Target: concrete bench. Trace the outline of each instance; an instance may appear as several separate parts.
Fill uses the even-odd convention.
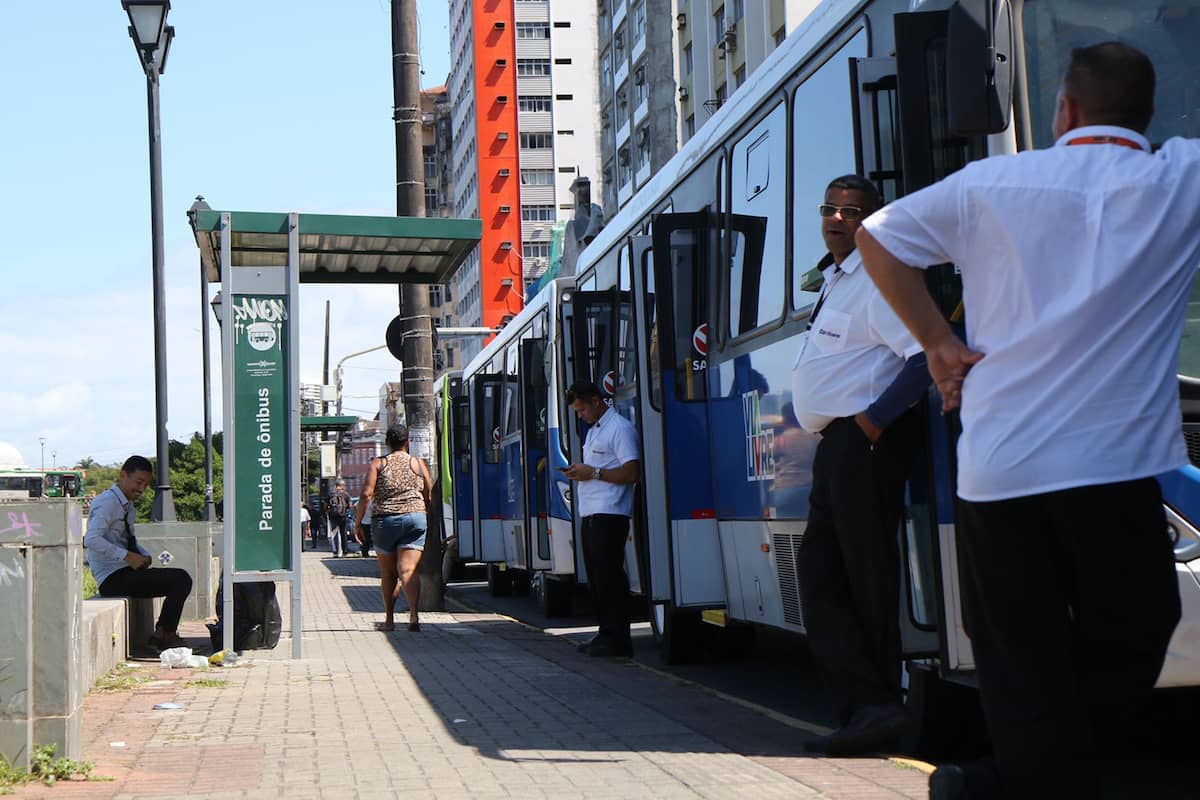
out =
[[[127,614],[128,601],[124,598],[104,598],[97,596],[84,601],[80,633],[80,652],[83,672],[81,683],[84,692],[89,691],[99,678],[111,671],[128,657]]]

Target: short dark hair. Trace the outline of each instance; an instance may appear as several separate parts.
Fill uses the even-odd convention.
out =
[[[602,399],[603,396],[599,388],[594,383],[587,381],[577,381],[568,388],[566,395],[566,400],[568,405],[572,404],[577,400],[590,401],[593,399]]]
[[[138,455],[133,455],[128,458],[121,467],[121,471],[130,474],[137,472],[147,472],[153,474],[153,468],[151,463],[148,458]]]
[[[1135,48],[1118,41],[1108,41],[1086,47],[1073,49],[1062,82],[1062,92],[1076,102],[1082,115],[1088,124],[1120,126],[1144,133],[1149,126],[1153,115],[1156,77],[1153,65],[1147,56]]]
[[[405,446],[409,440],[409,432],[407,426],[399,423],[389,427],[385,435],[386,443],[391,450],[396,450]]]
[[[875,211],[883,207],[884,203],[882,195],[876,185],[867,179],[855,174],[847,174],[834,179],[827,186],[826,193],[832,189],[839,189],[860,192],[872,204],[868,211]]]

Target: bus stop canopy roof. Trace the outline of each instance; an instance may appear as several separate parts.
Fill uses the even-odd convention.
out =
[[[302,416],[301,421],[301,432],[343,433],[352,431],[359,420],[357,416]]]
[[[482,222],[476,219],[357,216],[300,213],[298,217],[300,283],[445,283],[482,236]],[[282,267],[287,265],[289,213],[253,212],[231,212],[231,256],[234,266],[259,267]],[[221,211],[195,207],[189,214],[207,280],[214,283],[222,279],[221,246]]]

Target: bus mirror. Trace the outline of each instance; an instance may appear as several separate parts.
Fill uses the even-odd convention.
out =
[[[950,9],[948,18],[946,63],[952,66],[946,71],[948,127],[953,134],[964,136],[984,135],[1002,132],[1008,127],[1012,103],[1012,29],[1011,10],[1008,0],[957,0]]]

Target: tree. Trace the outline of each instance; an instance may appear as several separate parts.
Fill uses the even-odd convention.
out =
[[[204,440],[201,433],[194,433],[189,442],[185,443],[174,440],[169,441],[169,452],[171,460],[170,483],[175,502],[177,519],[181,521],[199,521],[203,518],[205,499]],[[92,458],[84,458],[79,464],[89,463],[84,484],[85,494],[102,492],[117,481],[120,465],[100,466]],[[214,500],[218,516],[220,516],[223,502],[223,460],[218,444],[218,433],[214,438],[213,472],[214,476]],[[137,519],[144,522],[149,520],[153,501],[154,490],[153,483],[136,503]],[[152,467],[157,471],[156,458],[150,457]]]

